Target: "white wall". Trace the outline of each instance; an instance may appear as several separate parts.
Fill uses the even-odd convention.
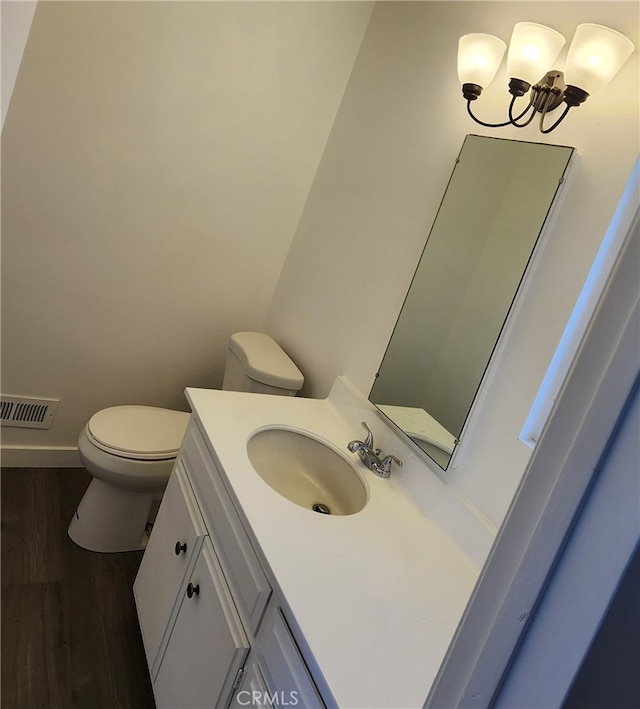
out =
[[[627,34],[638,47],[638,7],[637,3],[595,2],[542,3],[534,2],[377,3],[266,319],[266,328],[288,348],[307,376],[306,395],[325,396],[336,374],[344,374],[362,393],[368,393],[464,136],[472,133],[575,146],[579,153],[528,293],[502,355],[500,371],[464,440],[456,465],[446,476],[477,509],[499,526],[520,479],[531,451],[517,438],[638,153],[638,51],[610,85],[571,112],[563,125],[545,137],[533,125],[527,128],[483,129],[468,118],[456,74],[457,37],[472,31],[490,32],[508,41],[514,22],[525,20],[551,24],[570,40],[578,23],[597,21]],[[493,85],[486,90],[475,109],[488,121],[505,120],[507,76],[504,66]]]
[[[43,2],[38,5],[4,128],[2,150],[2,393],[61,397],[61,403],[50,431],[3,428],[3,447],[65,448],[75,446],[78,433],[92,412],[109,405],[135,403],[186,408],[184,386],[220,386],[226,346],[230,333],[261,326],[373,7],[370,3],[272,3],[268,2],[192,3]]]

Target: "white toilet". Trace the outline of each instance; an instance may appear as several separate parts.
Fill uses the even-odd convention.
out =
[[[148,537],[147,526],[157,507],[153,502],[160,499],[168,481],[190,417],[188,413],[155,407],[141,406],[118,406],[102,410],[93,415],[79,437],[78,450],[83,464],[93,478],[77,508],[68,530],[70,538],[81,547],[95,552],[119,552],[143,549]],[[264,333],[242,332],[232,335],[228,347],[222,388],[228,390],[295,396],[302,386],[304,379],[298,368],[274,340]]]

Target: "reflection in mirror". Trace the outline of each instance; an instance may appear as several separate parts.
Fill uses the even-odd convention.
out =
[[[467,135],[369,397],[371,401],[443,469],[448,466],[526,270],[545,221],[572,154],[574,148]]]

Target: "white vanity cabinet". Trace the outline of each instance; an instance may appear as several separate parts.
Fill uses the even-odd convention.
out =
[[[179,601],[180,607],[166,649],[154,681],[154,692],[158,709],[199,709],[210,706],[225,706],[244,665],[249,649],[249,644],[210,541],[206,539],[195,565],[185,592]]]
[[[186,578],[193,568],[207,531],[182,464],[178,461],[167,486],[154,528],[134,584],[134,592],[147,660],[152,679],[154,679],[162,655],[161,651],[166,643],[166,630],[177,611],[176,600],[186,589]]]
[[[297,706],[306,709],[319,709],[325,706],[306,665],[298,649],[294,638],[279,607],[273,603],[268,607],[258,636],[253,643],[252,658],[238,690],[234,696],[232,706],[247,706],[248,692],[262,691],[262,696],[269,696],[279,706]]]
[[[275,701],[312,709],[324,705],[283,613],[281,603],[255,552],[197,424],[192,418],[158,513],[134,586],[135,600],[157,706],[175,709],[260,705]]]

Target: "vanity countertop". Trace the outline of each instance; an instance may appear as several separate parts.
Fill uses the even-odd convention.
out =
[[[403,469],[396,468],[389,479],[378,478],[345,448],[350,439],[362,439],[362,430],[354,427],[329,399],[307,399],[188,388],[186,396],[257,547],[270,570],[285,601],[287,614],[299,629],[339,709],[422,707],[478,577],[479,569],[445,531],[414,504],[400,483]],[[246,451],[247,440],[255,430],[273,424],[306,430],[338,447],[360,472],[368,489],[369,501],[360,513],[346,516],[328,516],[312,512],[286,500],[268,486],[253,469]]]

